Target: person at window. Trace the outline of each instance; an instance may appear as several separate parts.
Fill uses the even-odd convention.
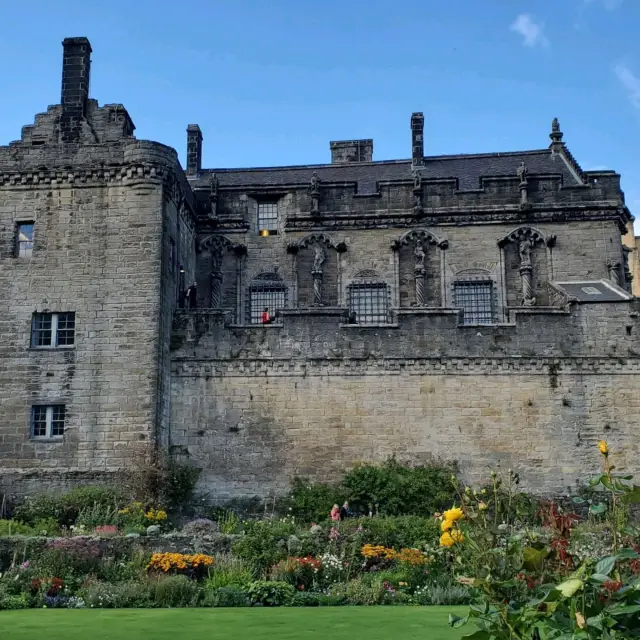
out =
[[[272,323],[274,319],[273,318],[269,312],[269,308],[265,307],[262,313],[262,317],[261,320],[262,324],[268,324]]]
[[[197,283],[193,281],[193,284],[187,289],[186,293],[186,297],[189,309],[195,309],[197,305]]]
[[[335,522],[340,520],[340,509],[338,505],[339,504],[334,504],[332,509],[331,510],[330,514],[331,520]]]
[[[351,510],[350,512],[348,501],[345,501],[340,509],[339,516],[340,516],[340,520],[345,520],[349,517],[351,516]]]
[[[348,324],[357,324],[357,314],[355,311],[351,311],[349,314],[348,320]]]

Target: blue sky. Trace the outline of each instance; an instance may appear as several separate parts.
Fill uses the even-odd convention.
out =
[[[187,123],[199,123],[204,135],[203,165],[211,167],[319,163],[329,161],[329,140],[374,138],[374,159],[407,158],[411,155],[409,122],[411,111],[424,111],[426,155],[546,148],[552,117],[558,116],[569,148],[585,169],[611,168],[621,173],[629,207],[640,219],[640,0],[328,0],[321,3],[298,0],[172,0],[114,0],[91,3],[84,0],[33,0],[23,3],[0,0],[0,53],[4,99],[0,103],[0,145],[19,137],[21,125],[32,123],[34,114],[59,101],[62,38],[87,35],[93,46],[91,95],[102,103],[124,103],[137,127],[136,136],[175,146],[184,162]]]

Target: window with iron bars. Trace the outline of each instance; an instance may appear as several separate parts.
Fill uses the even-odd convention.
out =
[[[463,324],[493,324],[495,321],[494,315],[493,294],[493,283],[490,281],[462,281],[454,283],[454,307],[463,309]]]
[[[75,338],[75,312],[67,312],[65,313],[34,313],[32,319],[31,346],[36,348],[41,347],[70,347],[74,346]]]
[[[65,405],[37,405],[32,407],[31,424],[31,436],[34,438],[51,438],[63,436],[65,423]]]
[[[249,320],[250,324],[262,324],[262,315],[266,308],[272,318],[277,311],[286,308],[287,300],[287,289],[285,285],[277,281],[264,281],[251,285],[249,293]]]
[[[33,221],[17,222],[16,237],[15,256],[19,258],[31,258],[33,250],[33,243],[34,225]]]
[[[257,220],[259,233],[266,231],[269,231],[268,235],[276,235],[278,228],[278,202],[258,202],[258,209]]]
[[[351,312],[356,314],[355,321],[359,324],[385,324],[389,322],[388,294],[387,284],[380,282],[369,282],[367,283],[352,283],[349,287],[349,308]]]

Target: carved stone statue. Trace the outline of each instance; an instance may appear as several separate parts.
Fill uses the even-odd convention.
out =
[[[317,171],[313,171],[310,183],[310,190],[311,194],[317,194],[319,193],[319,189],[320,181],[318,177]]]
[[[609,274],[609,278],[614,284],[619,285],[621,284],[620,271],[621,264],[619,260],[611,259],[607,261],[607,266]]]
[[[413,188],[414,191],[421,191],[422,187],[422,174],[418,171],[414,171],[413,174],[414,185]]]
[[[526,183],[528,174],[528,169],[525,164],[523,160],[517,170],[517,175],[519,179],[521,184]]]
[[[318,244],[315,248],[314,262],[313,263],[312,272],[316,272],[318,271],[322,272],[322,266],[326,259],[326,255],[322,246]]]
[[[216,174],[214,173],[212,174],[211,174],[209,183],[210,185],[210,196],[214,196],[217,197],[218,193],[219,185],[219,181]]]
[[[556,133],[560,132],[560,126],[559,121],[557,117],[554,117],[552,121],[552,133]]]
[[[523,238],[519,243],[520,271],[522,286],[522,306],[534,306],[536,302],[536,298],[533,293],[533,269],[531,257],[531,253],[534,246],[534,242],[532,238]]]
[[[531,266],[531,252],[533,248],[533,240],[530,238],[525,238],[520,241],[519,245],[520,265],[522,267],[527,266]]]
[[[414,254],[416,262],[415,267],[416,270],[425,268],[425,261],[426,255],[422,245],[419,241],[415,247]]]

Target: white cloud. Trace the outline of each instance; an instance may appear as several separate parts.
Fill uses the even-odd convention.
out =
[[[623,0],[584,0],[585,4],[591,4],[595,2],[602,5],[604,8],[611,11],[614,10],[622,4]]]
[[[528,47],[534,47],[537,45],[544,46],[548,46],[549,42],[543,32],[543,23],[537,22],[530,14],[524,13],[517,16],[516,20],[510,25],[510,30],[523,36],[523,44]]]
[[[640,109],[640,79],[629,67],[622,63],[618,63],[614,68],[614,71],[619,81],[626,90],[632,105],[636,108]]]

